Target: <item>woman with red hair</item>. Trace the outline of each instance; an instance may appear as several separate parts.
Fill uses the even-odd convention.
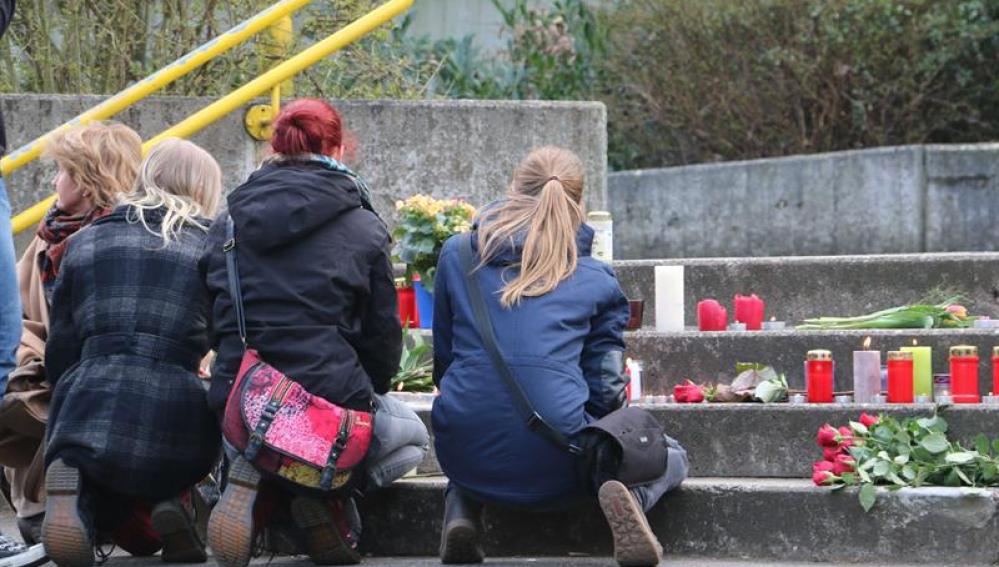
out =
[[[252,346],[266,362],[313,394],[345,409],[376,412],[363,483],[370,488],[385,486],[420,463],[430,442],[426,428],[410,408],[384,395],[399,366],[402,342],[386,227],[371,205],[369,189],[362,179],[341,162],[345,147],[342,118],[332,106],[322,100],[306,99],[288,104],[276,119],[271,144],[274,154],[227,198],[238,262],[239,287],[245,314],[245,344],[240,334],[228,280],[225,247],[229,222],[225,215],[214,223],[201,265],[213,303],[212,345],[217,352],[208,402],[221,412],[240,366],[245,349]],[[277,504],[291,500],[290,515],[306,536],[307,552],[317,564],[356,563],[359,522],[352,500],[299,491],[260,472],[230,445],[228,485],[210,520],[209,539],[217,560],[225,567],[244,567],[250,560],[254,533],[266,519],[280,513]],[[291,491],[290,498],[273,497]]]

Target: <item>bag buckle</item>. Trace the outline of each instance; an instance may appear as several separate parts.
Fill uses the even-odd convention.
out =
[[[228,240],[223,244],[223,252],[229,252],[235,248],[235,238],[232,238]]]
[[[528,428],[533,431],[543,424],[545,423],[543,417],[535,410],[527,420],[526,424]]]

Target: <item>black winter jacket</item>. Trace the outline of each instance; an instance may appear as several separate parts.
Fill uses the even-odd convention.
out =
[[[0,0],[0,37],[2,37],[4,32],[8,26],[13,17],[15,6],[15,0]],[[4,156],[6,149],[6,138],[2,110],[0,110],[0,156]]]
[[[389,239],[385,226],[375,214],[362,208],[358,190],[351,178],[315,163],[265,164],[228,196],[228,206],[235,225],[236,246],[248,331],[248,345],[258,350],[263,359],[313,393],[333,403],[354,409],[370,410],[372,391],[385,394],[400,362],[402,333],[388,252]],[[218,353],[213,369],[209,404],[221,411],[243,355],[229,292],[224,252],[225,214],[214,222],[200,265],[213,302],[212,346]]]

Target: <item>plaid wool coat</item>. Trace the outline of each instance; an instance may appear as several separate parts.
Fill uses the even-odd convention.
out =
[[[174,496],[207,475],[219,453],[221,436],[216,419],[206,403],[206,388],[198,376],[198,363],[208,350],[207,331],[209,311],[207,292],[196,267],[206,234],[194,226],[185,226],[180,237],[164,247],[162,239],[128,216],[128,207],[121,207],[72,237],[53,292],[49,338],[46,349],[46,369],[54,390],[48,427],[47,464],[58,458],[82,470],[85,478],[119,494],[155,500]],[[161,211],[147,211],[146,219],[152,231],[159,231]]]

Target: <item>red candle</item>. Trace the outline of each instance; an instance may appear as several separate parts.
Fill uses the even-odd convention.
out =
[[[833,375],[834,365],[831,352],[827,350],[812,350],[807,353],[806,370],[806,384],[809,403],[830,403],[834,402],[833,386],[834,382]]]
[[[887,402],[892,403],[912,403],[914,399],[913,356],[911,352],[891,351],[888,353],[887,372],[887,383],[888,389]]]
[[[993,395],[999,395],[999,346],[993,348],[992,364],[993,366],[993,390],[992,388]]]
[[[419,318],[415,300],[415,290],[410,286],[398,286],[396,289],[397,293],[398,307],[400,321],[404,327],[415,328],[419,328]]]
[[[765,308],[765,303],[757,295],[753,294],[749,297],[736,294],[734,301],[735,321],[746,324],[748,330],[752,331],[761,329]]]
[[[977,347],[964,345],[951,347],[950,352],[951,386],[954,403],[980,403],[978,383],[979,377],[979,360]]]
[[[727,310],[714,299],[706,299],[698,303],[697,307],[698,323],[698,327],[700,331],[722,331],[726,330],[727,324]]]

